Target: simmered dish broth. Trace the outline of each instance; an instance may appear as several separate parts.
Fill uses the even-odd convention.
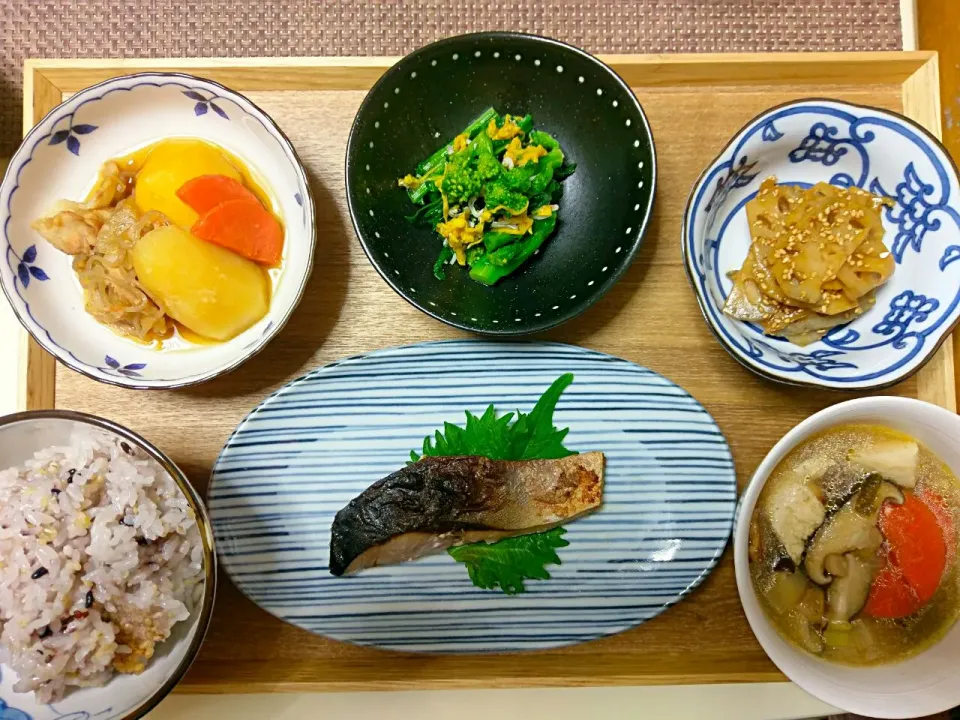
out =
[[[750,574],[763,609],[780,634],[793,644],[824,659],[852,665],[870,665],[900,661],[922,651],[943,637],[960,615],[960,573],[956,556],[960,523],[960,484],[936,455],[910,437],[882,426],[850,425],[829,429],[798,446],[778,465],[764,487],[750,523]]]

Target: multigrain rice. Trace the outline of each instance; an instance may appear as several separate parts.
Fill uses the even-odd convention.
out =
[[[154,652],[154,646],[168,637],[174,624],[187,619],[203,592],[203,555],[195,514],[171,476],[151,457],[115,436],[89,430],[73,436],[70,446],[42,449],[22,467],[0,471],[0,660],[20,675],[14,691],[34,691],[40,704],[58,700],[70,686],[103,685],[115,672],[142,672]]]

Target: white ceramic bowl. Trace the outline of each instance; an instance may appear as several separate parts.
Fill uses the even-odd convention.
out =
[[[160,451],[141,437],[112,422],[81,413],[53,410],[19,413],[0,418],[0,469],[21,465],[37,451],[52,445],[67,444],[73,431],[83,425],[117,436],[142,449],[171,474],[195,512],[203,546],[205,581],[202,600],[189,619],[176,625],[170,638],[160,645],[144,672],[138,675],[115,675],[104,687],[71,689],[62,700],[51,705],[37,704],[32,693],[13,693],[16,674],[5,665],[0,665],[0,720],[135,720],[153,709],[172,689],[188,669],[199,649],[211,619],[216,587],[216,559],[213,536],[203,502],[176,465]]]
[[[955,625],[943,640],[915,657],[895,664],[858,668],[827,662],[800,650],[783,640],[770,623],[759,604],[749,573],[748,548],[749,522],[761,490],[770,474],[789,451],[811,435],[836,425],[852,423],[870,423],[884,425],[911,435],[934,452],[960,477],[960,416],[934,405],[917,400],[895,397],[871,397],[844,402],[820,411],[795,427],[778,442],[759,466],[742,497],[734,532],[734,550],[737,586],[742,604],[752,630],[769,657],[795,683],[814,696],[848,712],[879,718],[910,718],[938,713],[960,705],[960,623]]]
[[[957,168],[940,142],[912,120],[888,111],[831,100],[810,99],[779,105],[752,119],[705,169],[688,199],[683,228],[683,252],[686,269],[706,321],[725,349],[743,365],[763,376],[786,383],[853,390],[887,387],[904,379],[922,367],[960,319],[960,183]],[[780,183],[808,186],[823,180],[839,186],[855,185],[895,198],[896,205],[883,211],[884,240],[897,262],[893,277],[878,290],[876,306],[849,324],[834,329],[821,340],[804,347],[764,335],[758,326],[725,316],[721,309],[733,285],[725,273],[740,268],[751,242],[744,204],[754,197],[761,182],[773,174]]]
[[[103,382],[137,388],[171,388],[199,383],[233,369],[263,348],[281,329],[299,302],[311,271],[316,236],[314,203],[305,172],[292,146],[272,120],[245,97],[209,80],[174,73],[142,73],[111,79],[77,93],[53,110],[31,131],[11,161],[0,189],[0,284],[22,324],[45,349],[73,369]],[[159,351],[120,337],[85,313],[81,287],[71,267],[71,258],[54,248],[30,228],[31,222],[48,211],[58,199],[82,200],[93,183],[103,162],[167,137],[193,137],[216,143],[242,159],[272,197],[286,227],[283,266],[276,279],[269,314],[230,342]]]

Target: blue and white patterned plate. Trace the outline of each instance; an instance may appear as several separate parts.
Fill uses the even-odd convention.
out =
[[[712,417],[683,389],[650,370],[608,355],[561,344],[451,341],[388,349],[326,366],[289,384],[254,410],[235,431],[215,465],[207,502],[222,563],[238,587],[264,610],[312,632],[353,643],[405,651],[450,652],[495,652],[551,648],[607,636],[635,626],[682,598],[710,572],[725,546],[732,526],[736,495],[735,473],[729,449]],[[602,510],[567,526],[569,546],[559,550],[563,565],[550,567],[551,580],[528,582],[526,594],[510,596],[473,587],[464,567],[445,554],[336,579],[328,571],[330,528],[335,512],[375,481],[404,466],[413,450],[446,421],[463,424],[465,409],[479,414],[492,402],[500,412],[530,409],[552,381],[565,372],[575,373],[575,381],[562,396],[555,415],[556,426],[571,428],[564,444],[577,451],[600,450],[607,454],[606,488]]]
[[[957,169],[939,141],[913,121],[888,111],[830,100],[811,99],[777,106],[749,122],[706,169],[691,192],[684,220],[683,251],[686,268],[707,322],[723,346],[745,366],[766,377],[783,382],[853,390],[875,389],[898,383],[922,367],[960,319],[960,185]],[[877,305],[853,322],[830,331],[822,340],[802,348],[780,339],[764,336],[759,327],[724,316],[721,310],[732,285],[725,273],[740,267],[751,243],[744,205],[754,197],[761,182],[773,174],[780,183],[808,186],[823,180],[839,186],[855,185],[896,199],[896,205],[884,211],[885,242],[894,255],[897,267],[891,279],[877,291]]]
[[[111,79],[77,93],[53,110],[31,130],[9,164],[0,191],[0,285],[20,321],[42,347],[71,368],[102,382],[136,388],[173,388],[202,382],[233,369],[263,348],[279,332],[299,302],[311,271],[316,234],[314,204],[305,172],[289,140],[263,111],[238,93],[209,80],[177,73],[141,73]],[[285,225],[285,244],[282,268],[271,272],[274,286],[270,310],[258,323],[228,342],[204,345],[168,343],[162,352],[117,335],[84,312],[82,289],[71,266],[71,258],[45,241],[31,227],[31,222],[50,211],[59,199],[82,201],[91,188],[103,163],[168,137],[191,137],[216,143],[240,158],[268,192]]]

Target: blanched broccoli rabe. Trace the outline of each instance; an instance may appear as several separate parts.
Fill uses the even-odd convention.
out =
[[[469,266],[471,279],[490,286],[515,271],[534,255],[556,228],[563,180],[574,172],[575,165],[567,161],[557,141],[545,132],[534,130],[532,118],[501,115],[491,108],[475,119],[461,134],[418,165],[416,172],[397,181],[417,208],[408,218],[411,222],[436,229],[443,243],[434,267],[434,275],[442,281],[447,265]]]

